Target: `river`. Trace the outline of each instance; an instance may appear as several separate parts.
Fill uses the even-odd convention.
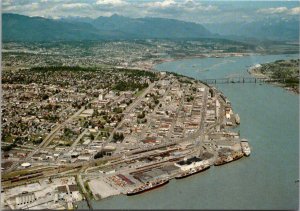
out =
[[[238,113],[241,119],[241,125],[236,129],[240,131],[241,137],[248,139],[252,149],[251,156],[222,166],[214,167],[204,172],[182,180],[173,180],[166,186],[146,193],[134,196],[126,196],[122,195],[92,202],[94,209],[242,209],[297,209],[299,197],[299,183],[294,182],[299,178],[299,96],[282,88],[267,84],[223,84],[216,86],[230,99],[234,111]],[[261,55],[241,57],[215,58],[187,59],[163,63],[156,66],[157,70],[174,72],[200,79],[220,78],[228,76],[248,76],[247,68],[258,63],[271,62],[280,59],[298,58],[298,55]],[[77,207],[81,209],[87,208],[86,203],[82,202]]]

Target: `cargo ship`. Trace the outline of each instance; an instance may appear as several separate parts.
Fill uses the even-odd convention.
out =
[[[241,146],[243,153],[247,156],[249,156],[251,152],[250,147],[247,140],[243,139],[241,141]]]
[[[217,158],[214,164],[215,166],[222,165],[226,163],[228,163],[232,161],[233,161],[233,157],[232,156],[228,156],[224,157],[226,156],[222,156],[218,158]]]
[[[157,179],[153,181],[148,182],[134,189],[127,192],[128,197],[129,196],[138,194],[154,189],[162,186],[168,183],[169,183],[169,179],[167,178],[163,179]]]
[[[174,178],[179,179],[181,179],[192,175],[197,173],[201,172],[210,168],[210,165],[209,164],[203,165],[193,168],[189,169],[191,170],[185,171],[181,173],[177,176]]]
[[[236,152],[234,153],[230,154],[232,155],[225,156],[221,156],[216,159],[214,164],[215,166],[222,165],[226,163],[233,162],[231,161],[237,160],[243,157],[244,155],[244,153],[242,152]]]

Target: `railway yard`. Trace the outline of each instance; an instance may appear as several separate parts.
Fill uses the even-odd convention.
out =
[[[63,101],[63,108],[70,112],[63,117],[59,117],[59,123],[51,127],[37,146],[28,144],[27,151],[18,146],[19,150],[14,149],[13,153],[6,153],[5,164],[10,163],[7,168],[2,164],[2,188],[1,192],[2,208],[7,209],[40,209],[44,208],[53,209],[67,208],[73,209],[77,201],[93,199],[98,200],[118,194],[132,195],[144,192],[167,184],[169,180],[183,178],[205,170],[214,165],[220,165],[233,161],[250,154],[250,148],[247,140],[241,138],[239,133],[228,130],[240,124],[240,117],[233,112],[230,101],[218,90],[199,81],[170,73],[160,72],[155,75],[155,80],[143,79],[148,86],[132,91],[116,91],[112,89],[106,89],[87,99],[88,105],[82,105],[71,111]],[[49,97],[48,101],[59,101],[54,97]],[[23,152],[21,159],[14,155]],[[93,122],[101,122],[101,127]],[[62,140],[68,143],[63,145]]]

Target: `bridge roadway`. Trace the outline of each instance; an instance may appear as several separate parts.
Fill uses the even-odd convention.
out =
[[[265,77],[256,77],[258,78],[252,77],[229,77],[227,78],[210,79],[206,79],[200,80],[203,82],[207,84],[221,84],[238,83],[264,83],[281,82],[285,82],[285,78],[273,79]]]

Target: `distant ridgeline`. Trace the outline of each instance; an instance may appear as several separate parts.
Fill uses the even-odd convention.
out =
[[[28,42],[55,41],[113,40],[148,39],[182,39],[215,38],[225,38],[235,40],[244,40],[253,41],[253,39],[268,41],[295,41],[299,40],[299,22],[298,18],[292,19],[288,21],[279,19],[265,20],[248,23],[232,23],[213,23],[201,25],[201,24],[165,18],[132,18],[116,15],[109,17],[99,17],[95,19],[83,17],[81,18],[69,18],[53,19],[38,17],[30,17],[22,15],[7,13],[2,14],[2,29],[3,41],[24,41]]]
[[[2,14],[2,19],[3,41],[67,41],[90,40],[132,39],[163,38],[191,38],[210,37],[212,34],[205,28],[199,24],[170,19],[160,18],[139,18],[137,19],[114,15],[110,17],[100,17],[96,19],[90,19],[87,23],[80,20],[63,20],[65,19],[56,20],[39,17],[30,17],[22,15],[12,14],[5,13],[7,14]]]

